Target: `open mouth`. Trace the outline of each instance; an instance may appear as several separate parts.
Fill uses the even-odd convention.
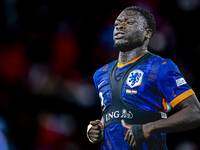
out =
[[[115,39],[120,39],[124,37],[125,36],[124,33],[116,33],[114,36]]]

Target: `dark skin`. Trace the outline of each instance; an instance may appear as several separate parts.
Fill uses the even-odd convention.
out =
[[[131,11],[123,11],[118,17],[115,22],[115,28],[113,34],[113,38],[115,43],[114,46],[120,51],[118,59],[119,63],[125,64],[130,61],[138,57],[147,52],[147,48],[149,43],[149,41],[152,35],[152,33],[151,29],[146,28],[147,24],[147,23],[144,17],[140,15],[140,13],[139,12]],[[128,45],[130,46],[125,46]]]
[[[101,129],[103,129],[103,125],[100,120],[96,120],[98,121],[91,121],[90,124],[93,125],[91,129],[89,130],[88,135],[91,140],[95,143],[97,143],[101,141],[102,139],[101,133]]]
[[[145,139],[148,139],[152,134],[159,133],[164,133],[177,132],[189,130],[199,126],[200,124],[200,108],[199,103],[195,94],[187,98],[174,107],[177,108],[179,111],[166,119],[159,120],[154,122],[146,123],[148,124],[143,124],[143,131]],[[133,147],[137,144],[134,139],[134,135],[131,134],[131,126],[130,124],[126,124],[122,119],[122,123],[123,127],[129,129],[125,137],[125,139],[128,143],[129,145]]]
[[[147,23],[144,17],[138,12],[133,11],[123,11],[118,17],[115,22],[115,28],[113,33],[114,35],[115,47],[120,50],[118,59],[119,63],[125,64],[130,61],[138,57],[147,52],[147,47],[152,34],[152,30],[147,28]],[[166,119],[162,119],[157,121],[144,124],[142,126],[143,131],[145,139],[148,139],[152,134],[159,133],[165,133],[185,131],[200,126],[200,105],[197,97],[193,94],[176,105],[175,108],[179,110],[178,112],[172,115]],[[123,127],[128,129],[125,137],[125,141],[127,141],[130,146],[135,147],[137,144],[135,140],[131,129],[131,125],[126,123],[122,120]],[[89,137],[93,138],[97,142],[101,141],[102,138],[100,134],[92,134],[96,131],[100,131],[99,124],[97,125],[93,122],[94,125],[89,132],[90,136]],[[123,46],[124,42],[127,45],[130,43],[129,46]]]

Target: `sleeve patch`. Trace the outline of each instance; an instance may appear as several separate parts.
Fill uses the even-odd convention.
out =
[[[178,86],[179,86],[183,85],[187,83],[184,78],[180,78],[176,80],[177,87]]]

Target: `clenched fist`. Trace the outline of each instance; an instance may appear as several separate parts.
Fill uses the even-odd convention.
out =
[[[102,134],[103,130],[103,125],[100,120],[95,120],[97,121],[91,121],[89,125],[88,124],[87,132],[87,136],[90,141],[90,142],[95,143],[97,143],[101,141],[103,137],[103,132]]]
[[[143,130],[142,125],[143,124],[137,124],[131,125],[124,122],[126,121],[122,120],[121,123],[122,121],[122,126],[127,129],[128,129],[128,130],[125,137],[125,142],[126,140],[131,147],[135,147],[138,144],[144,142],[145,139]]]

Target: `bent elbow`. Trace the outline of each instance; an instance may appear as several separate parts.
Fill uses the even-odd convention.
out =
[[[191,110],[190,117],[194,119],[195,125],[196,127],[200,126],[200,107],[191,107]]]

